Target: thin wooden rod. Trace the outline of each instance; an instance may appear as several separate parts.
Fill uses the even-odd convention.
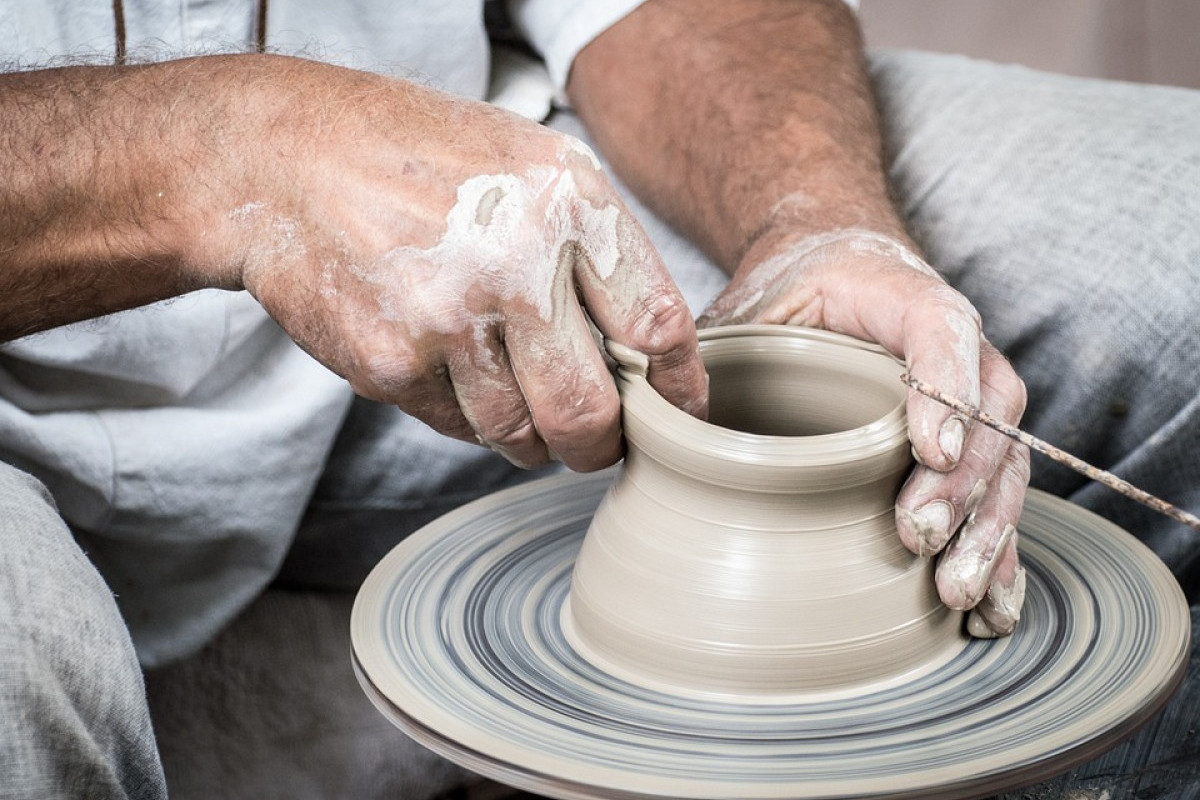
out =
[[[1200,531],[1200,518],[1161,499],[1133,485],[1126,481],[1024,431],[992,416],[971,405],[944,393],[923,381],[906,373],[900,377],[903,382],[916,391],[1007,436],[1020,442],[1032,449],[1127,497],[1145,505],[1195,530]]]

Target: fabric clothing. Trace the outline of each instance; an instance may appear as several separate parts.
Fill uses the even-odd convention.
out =
[[[449,442],[390,408],[353,400],[345,384],[300,352],[245,294],[212,291],[41,334],[0,347],[0,459],[41,479],[110,586],[106,589],[35,481],[0,464],[0,759],[0,796],[164,796],[133,647],[146,663],[160,663],[195,650],[272,579],[300,523],[300,541],[284,574],[296,582],[352,580],[366,559],[313,557],[313,553],[376,552],[448,506],[525,477],[486,451]],[[1197,386],[1200,180],[1200,93],[1069,79],[945,57],[896,54],[876,57],[874,68],[901,207],[933,263],[981,309],[989,337],[1008,353],[1031,388],[1030,429],[1194,511],[1199,511]],[[484,47],[481,2],[353,3],[335,14],[313,0],[278,0],[269,7],[268,42],[344,63],[410,75],[477,98],[486,90],[488,60],[445,55]],[[31,65],[60,55],[106,59],[115,45],[109,0],[0,6],[0,58]],[[253,36],[257,3],[126,1],[127,45],[133,54],[246,48]],[[1153,545],[1195,595],[1196,543],[1189,531],[1039,461],[1033,480],[1114,518]],[[574,52],[614,17],[603,0],[573,3],[574,18],[556,16],[565,4],[529,0],[514,13],[562,83]],[[724,282],[717,268],[634,201],[634,206],[697,312]],[[1137,797],[1148,784],[1122,775],[1109,800]],[[390,28],[369,9],[418,14]],[[582,135],[577,119],[564,114],[555,125]],[[425,44],[410,52],[404,38],[415,28]],[[1187,797],[1187,786],[1166,787],[1159,797]],[[360,13],[372,23],[361,31],[348,21]],[[110,600],[115,588],[124,623]]]
[[[0,462],[0,778],[0,798],[124,798],[150,800],[165,797],[165,780],[158,761],[143,684],[133,648],[110,590],[72,538],[46,489],[30,476]]]
[[[248,295],[213,291],[40,334],[0,347],[0,459],[41,477],[115,591],[144,663],[157,664],[197,649],[260,592],[277,570],[351,398],[346,385],[300,351]]]
[[[346,0],[333,4],[316,0],[268,0],[265,42],[271,52],[304,56],[336,64],[419,80],[439,89],[478,99],[485,97],[491,66],[483,0],[411,0],[401,3],[378,0]],[[129,60],[157,60],[192,54],[247,51],[256,48],[261,0],[121,0],[124,16],[125,46]],[[8,68],[41,66],[53,63],[111,63],[117,50],[117,31],[112,0],[47,0],[0,4],[0,62]],[[599,33],[645,0],[506,0],[507,9],[520,30],[545,61],[558,87],[563,88],[573,56]]]
[[[211,290],[47,332],[0,346],[0,460],[34,474],[50,488],[62,512],[115,590],[143,664],[158,665],[193,652],[243,608],[276,574],[353,396],[347,385],[299,350],[248,294]],[[268,6],[266,41],[270,49],[410,78],[474,99],[484,99],[491,74],[482,0],[391,2],[356,0],[332,7],[318,0],[273,0]],[[125,44],[131,60],[254,49],[259,0],[123,0]],[[0,64],[35,65],[66,57],[87,62],[111,61],[117,47],[112,0],[0,4]],[[615,19],[616,5],[600,0],[579,0],[569,3],[514,2],[513,9],[530,38],[555,63],[569,63],[575,52]],[[388,440],[417,467],[434,435],[415,422]],[[397,496],[438,494],[434,473],[411,471],[394,476]]]
[[[565,87],[574,55],[593,39],[598,31],[610,26],[640,4],[644,0],[611,0],[603,5],[602,17],[579,13],[580,7],[587,4],[587,0],[526,0],[510,4],[514,20],[525,33],[533,47],[542,55],[554,84],[560,88]]]

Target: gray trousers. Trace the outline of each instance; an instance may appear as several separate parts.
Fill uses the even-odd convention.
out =
[[[949,57],[886,53],[872,59],[898,205],[931,262],[981,310],[987,336],[1011,358],[1030,389],[1027,429],[1195,513],[1200,510],[1200,92],[1076,80]],[[76,545],[37,482],[0,464],[0,797],[163,797],[165,791],[134,653],[107,588]],[[483,450],[410,446],[413,424],[393,409],[359,401],[346,423],[279,580],[292,585],[351,588],[397,539],[453,506],[527,477]],[[1200,668],[1194,643],[1192,665],[1183,688],[1166,710],[1125,746],[1039,787],[1036,797],[1198,798],[1200,779],[1194,728],[1200,713]],[[1151,545],[1175,571],[1193,603],[1200,601],[1200,544],[1189,530],[1035,456],[1033,483],[1111,518]],[[634,202],[697,312],[724,282],[718,270]],[[577,120],[563,113],[554,126],[581,135]]]

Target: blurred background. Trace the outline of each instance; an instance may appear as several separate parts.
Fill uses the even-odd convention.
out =
[[[873,47],[897,47],[956,53],[1076,75],[1200,88],[1200,3],[1195,0],[860,0],[860,16],[868,44]]]

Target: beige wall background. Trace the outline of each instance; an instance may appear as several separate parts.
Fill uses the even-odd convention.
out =
[[[1069,74],[1200,88],[1200,0],[860,0],[860,16],[868,45],[876,47],[902,47],[970,55],[996,61],[1016,63]]]

